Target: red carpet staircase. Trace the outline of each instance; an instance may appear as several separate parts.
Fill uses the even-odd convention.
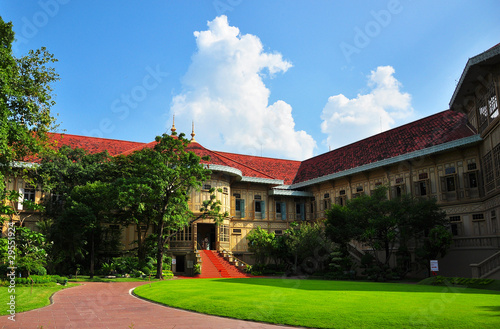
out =
[[[220,256],[218,252],[210,250],[199,250],[202,262],[201,269],[201,274],[197,275],[196,278],[247,278],[252,276],[242,272],[238,268],[231,264],[221,256]]]

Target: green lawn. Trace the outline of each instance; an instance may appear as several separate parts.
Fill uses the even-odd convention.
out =
[[[74,283],[70,283],[65,286],[57,285],[55,284],[48,286],[34,286],[31,293],[31,286],[16,286],[15,291],[16,313],[23,312],[46,306],[50,304],[49,298],[57,291],[70,287],[78,285]],[[10,300],[11,292],[10,294],[8,286],[2,286],[0,289],[0,299],[2,307],[0,309],[0,315],[9,315],[7,311],[9,306],[7,304]]]
[[[143,285],[134,290],[136,295],[170,306],[216,315],[281,324],[319,328],[392,328],[408,327],[447,328],[500,328],[500,292],[496,291],[408,284],[335,281],[272,279],[187,279],[156,282],[151,285]]]

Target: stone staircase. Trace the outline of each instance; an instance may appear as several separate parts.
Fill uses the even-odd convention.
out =
[[[217,251],[207,250],[199,250],[201,258],[201,274],[195,276],[198,278],[247,278],[252,276],[247,274],[243,272],[223,258]]]
[[[483,278],[500,279],[500,250],[498,252],[489,257],[481,262],[477,264],[471,264],[472,276],[474,278]]]

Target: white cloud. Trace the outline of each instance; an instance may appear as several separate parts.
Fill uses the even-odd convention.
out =
[[[358,94],[356,98],[350,99],[341,94],[329,97],[328,101],[323,110],[321,117],[322,121],[321,128],[322,132],[328,134],[326,143],[333,148],[337,148],[392,128],[402,123],[404,119],[408,119],[412,115],[411,98],[410,94],[404,93],[400,91],[401,83],[393,76],[395,72],[394,68],[390,66],[379,66],[375,71],[371,71],[368,82],[368,87],[372,88],[370,93],[363,95]]]
[[[280,100],[269,106],[270,91],[263,82],[264,76],[272,77],[278,73],[287,71],[293,65],[288,61],[283,59],[280,53],[266,53],[260,40],[257,36],[249,34],[241,35],[237,27],[229,26],[226,16],[220,16],[208,23],[208,30],[194,33],[198,50],[192,57],[192,62],[183,80],[183,92],[173,98],[170,111],[175,114],[180,130],[184,132],[182,124],[189,128],[191,119],[195,121],[196,140],[212,149],[247,154],[262,155],[299,159],[311,157],[316,146],[314,139],[304,131],[296,131],[291,106]]]

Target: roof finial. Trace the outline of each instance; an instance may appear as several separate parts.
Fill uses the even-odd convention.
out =
[[[194,125],[194,120],[192,123],[192,131],[191,135],[192,137],[191,142],[196,142],[195,138]]]
[[[174,135],[176,131],[175,124],[175,113],[173,116],[173,122],[171,130],[172,135]]]

